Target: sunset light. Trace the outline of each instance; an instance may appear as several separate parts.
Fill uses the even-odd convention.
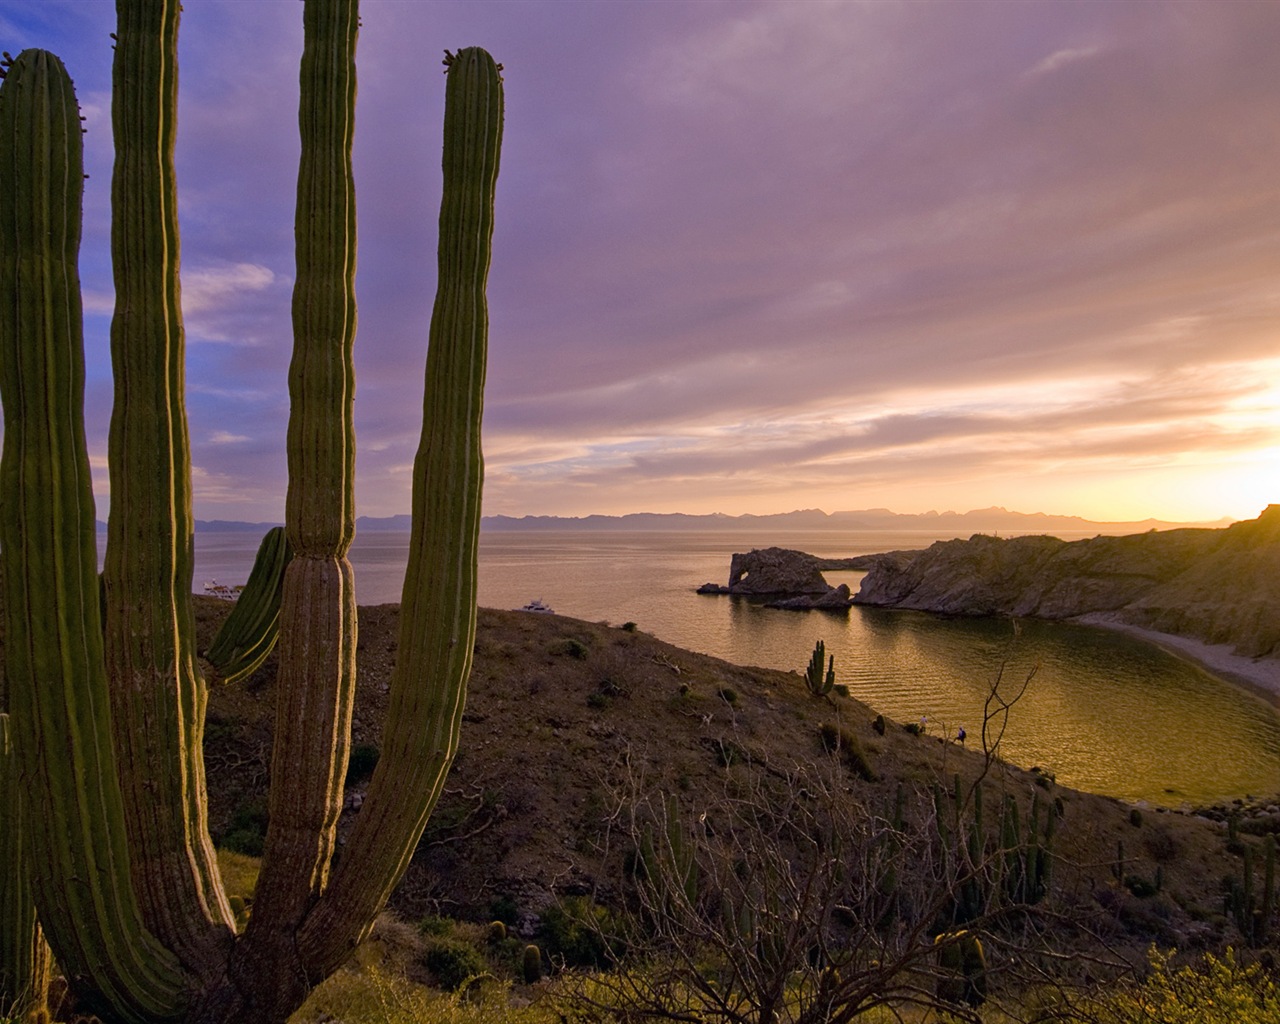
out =
[[[1133,11],[1132,5],[815,3],[369,4],[363,9],[355,165],[360,223],[356,410],[359,512],[382,516],[406,511],[434,268],[439,91],[401,85],[425,77],[423,55],[478,38],[505,64],[508,110],[490,286],[492,341],[485,419],[486,513],[579,515],[639,511],[750,513],[887,507],[904,512],[1000,506],[1108,519],[1206,520],[1250,517],[1274,500],[1280,428],[1280,143],[1273,129],[1280,89],[1269,55],[1280,45],[1280,14],[1269,4],[1184,4]],[[278,520],[282,506],[296,137],[293,66],[302,40],[293,5],[201,2],[184,10],[177,157],[196,511],[200,518]],[[75,79],[87,126],[86,232],[83,247],[91,451],[104,452],[109,399],[107,333],[112,301],[106,231],[111,148],[108,109],[110,4],[0,2],[0,28],[7,50],[42,44],[62,53]]]

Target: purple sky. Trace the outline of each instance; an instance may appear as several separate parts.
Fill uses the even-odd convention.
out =
[[[421,376],[434,281],[444,49],[483,44],[505,67],[507,114],[490,285],[491,349],[485,425],[487,513],[757,512],[885,507],[904,512],[998,506],[1109,519],[1254,517],[1280,490],[1280,3],[944,3],[364,0],[355,160],[360,224],[357,361],[358,513],[404,513],[421,414]],[[282,517],[301,4],[188,0],[182,17],[178,149],[190,423],[198,517],[276,520]],[[84,277],[90,443],[104,514],[109,380],[110,3],[1,0],[0,48],[50,48],[66,61],[88,120]]]

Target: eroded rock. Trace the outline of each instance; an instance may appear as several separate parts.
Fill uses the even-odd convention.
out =
[[[770,547],[732,556],[728,586],[728,593],[736,595],[768,596],[777,595],[826,594],[831,588],[819,568],[820,560],[808,553],[777,547]]]

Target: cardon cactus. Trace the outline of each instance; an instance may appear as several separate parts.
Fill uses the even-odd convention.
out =
[[[208,665],[222,682],[234,683],[253,673],[269,655],[278,639],[280,611],[285,570],[292,556],[292,550],[283,527],[274,527],[267,532],[260,545],[250,575],[232,610],[223,623],[205,655]]]
[[[270,822],[260,880],[244,935],[222,887],[205,824],[206,797],[201,759],[205,688],[196,654],[190,601],[192,528],[172,153],[175,129],[177,0],[119,0],[113,107],[116,159],[112,190],[117,309],[111,332],[117,399],[109,440],[112,500],[101,615],[92,495],[82,413],[84,368],[77,262],[82,181],[79,117],[69,80],[56,58],[34,50],[19,55],[0,92],[0,396],[6,418],[0,489],[7,701],[15,757],[27,766],[23,782],[31,884],[53,950],[75,993],[110,1021],[282,1022],[363,937],[409,860],[456,750],[474,636],[476,547],[483,471],[479,439],[487,331],[485,295],[502,118],[500,69],[476,47],[447,55],[444,175],[437,298],[431,324],[423,435],[414,471],[411,551],[382,757],[337,870],[329,872],[347,754],[354,674],[355,603],[347,551],[354,528],[351,346],[354,338],[355,205],[350,165],[358,15],[355,0],[306,0],[301,84],[297,246],[286,532],[295,555],[286,570],[280,617],[280,670],[273,764]]]
[[[806,685],[814,696],[825,696],[831,692],[835,685],[834,664],[834,655],[827,659],[825,653],[825,641],[819,640],[816,644],[805,674]],[[824,661],[826,665],[826,669],[824,674]]]

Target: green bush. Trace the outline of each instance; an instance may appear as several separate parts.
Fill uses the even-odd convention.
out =
[[[589,654],[589,649],[585,643],[573,638],[563,638],[550,645],[549,652],[554,655],[565,655],[580,660],[585,660]]]
[[[433,936],[423,955],[423,962],[441,988],[447,991],[455,991],[471,979],[488,972],[489,966],[485,958],[473,945],[457,939]]]
[[[265,798],[257,797],[241,803],[233,813],[227,829],[217,844],[222,848],[253,857],[262,856],[268,821],[268,814]]]
[[[621,952],[620,927],[615,915],[607,908],[584,897],[566,897],[561,903],[551,905],[542,915],[539,935],[548,955],[561,958],[570,966],[605,968],[616,962]]]
[[[508,926],[514,926],[519,918],[519,905],[515,898],[509,893],[505,893],[494,898],[489,905],[489,913],[494,919],[502,921]]]
[[[349,786],[364,780],[372,775],[380,757],[380,752],[377,746],[370,744],[355,745],[350,754],[344,783]]]
[[[820,738],[824,749],[831,753],[838,753],[847,767],[865,781],[873,782],[878,780],[878,776],[870,764],[862,747],[854,734],[831,723],[824,723],[820,728]]]
[[[1162,954],[1153,948],[1149,955],[1151,971],[1142,982],[1097,999],[1084,1019],[1101,1024],[1200,1024],[1274,1024],[1280,1001],[1280,986],[1260,964],[1241,965],[1230,948],[1222,960],[1208,953],[1198,965],[1174,969],[1171,965],[1172,954]]]
[[[454,922],[448,918],[428,914],[419,921],[418,928],[422,935],[432,937],[450,937],[454,928]]]

